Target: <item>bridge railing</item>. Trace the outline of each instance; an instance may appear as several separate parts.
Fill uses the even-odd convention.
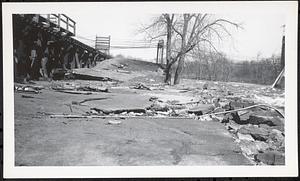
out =
[[[58,28],[62,28],[71,33],[74,35],[76,34],[76,22],[72,19],[71,18],[64,14],[40,14],[40,16],[44,17],[48,21],[56,25]]]

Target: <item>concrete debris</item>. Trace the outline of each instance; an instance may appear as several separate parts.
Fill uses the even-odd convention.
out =
[[[22,95],[22,98],[35,98],[32,96]]]
[[[250,115],[248,121],[249,123],[258,125],[261,124],[265,124],[270,126],[274,126],[283,125],[282,121],[278,118],[274,117],[260,116],[254,115]]]
[[[201,115],[209,113],[214,110],[214,106],[209,104],[203,104],[199,105],[199,103],[197,106],[190,109],[188,111],[189,114]]]
[[[103,115],[116,114],[124,114],[122,115],[126,114],[133,115],[134,113],[138,113],[140,116],[140,112],[141,113],[145,114],[147,112],[145,111],[147,110],[138,108],[136,109],[123,109],[111,110],[107,110],[95,108],[91,108],[91,110],[97,111],[99,115]]]
[[[267,130],[263,128],[261,128],[257,126],[251,125],[246,125],[248,126],[244,126],[237,131],[240,133],[245,134],[249,134],[256,140],[262,141],[266,141],[268,138],[269,134],[268,130]]]
[[[88,91],[84,91],[70,90],[57,90],[55,91],[65,93],[72,94],[76,94],[89,95],[93,93]]]
[[[225,114],[221,120],[220,118],[220,122],[224,123],[225,126],[235,139],[242,151],[248,158],[254,162],[259,165],[263,164],[270,165],[281,165],[285,163],[284,161],[285,143],[284,145],[285,136],[283,132],[284,130],[284,120],[280,118],[278,113],[271,116],[260,116],[264,113],[261,111],[267,112],[271,111],[268,109],[250,109],[244,112]],[[247,114],[248,118],[245,116]]]
[[[253,102],[249,102],[248,100],[238,99],[239,100],[230,101],[229,105],[231,110],[236,109],[243,108],[255,105],[255,103]]]
[[[108,88],[107,87],[103,87],[89,86],[83,86],[76,89],[79,90],[86,91],[99,92],[108,92]]]
[[[228,123],[226,126],[228,130],[233,130],[233,132],[237,132],[241,127],[241,125],[237,124],[233,121],[231,120],[228,121],[229,125]]]
[[[149,107],[145,109],[153,111],[167,112],[169,109],[167,105],[162,103],[154,103]]]
[[[151,90],[149,87],[141,83],[137,83],[137,84],[129,88],[136,89],[147,90]]]
[[[119,69],[123,69],[128,66],[128,65],[120,63],[121,64],[110,64],[113,66],[117,67]]]
[[[217,120],[211,116],[201,116],[203,117],[199,117],[198,120],[201,121],[212,121]]]
[[[112,125],[119,125],[123,122],[122,121],[118,120],[109,120],[107,123],[107,124]]]
[[[97,81],[105,81],[120,82],[117,80],[115,80],[109,77],[100,76],[96,75],[92,75],[94,74],[88,72],[88,71],[89,70],[85,71],[81,69],[75,69],[70,72],[68,72],[68,75],[65,75],[65,78],[70,79],[82,80]]]
[[[224,114],[226,115],[223,117],[222,123],[227,123],[231,120],[232,120],[238,124],[247,124],[241,121],[239,116],[237,112],[233,112],[231,113]]]
[[[26,86],[16,85],[15,84],[14,89],[16,92],[27,93],[36,94],[40,93],[40,88],[32,86],[24,85]]]
[[[84,100],[79,102],[75,101],[72,101],[72,104],[76,105],[80,105],[81,104],[89,101],[102,100],[108,99],[109,98],[102,97],[100,98],[92,98],[84,99]]]
[[[203,84],[202,88],[203,90],[207,90],[208,88],[208,83],[207,82]]]
[[[276,151],[269,151],[264,153],[260,153],[256,155],[255,154],[255,158],[256,160],[268,165],[284,165],[285,163],[285,159],[284,155]]]
[[[109,92],[107,87],[103,87],[88,85],[79,85],[67,83],[65,84],[60,85],[58,84],[53,85],[50,87],[54,90],[61,92],[73,94],[83,94],[88,95],[93,93],[91,92]]]
[[[238,139],[241,140],[254,141],[253,137],[249,134],[243,134],[238,132],[237,135]]]
[[[272,129],[271,133],[269,135],[269,139],[273,141],[273,142],[282,143],[284,142],[284,138],[285,138],[284,134],[280,131],[276,129]]]
[[[157,101],[158,99],[158,97],[155,97],[153,96],[149,98],[149,101]]]
[[[241,148],[241,149],[243,152],[244,153],[248,156],[253,156],[259,153],[256,145],[253,141],[254,140],[242,140],[238,143]],[[249,136],[251,137],[250,134]]]
[[[131,72],[130,71],[117,69],[116,71],[122,73],[130,74]]]
[[[257,148],[258,152],[263,153],[261,152],[265,152],[265,151],[270,149],[270,145],[268,143],[261,141],[256,141],[254,142]]]

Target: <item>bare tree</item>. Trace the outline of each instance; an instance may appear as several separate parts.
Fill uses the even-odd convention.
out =
[[[171,42],[173,31],[172,27],[173,27],[174,14],[171,15],[167,14],[163,14],[163,18],[164,17],[166,21],[167,31],[166,51],[166,62],[165,73],[165,77],[164,82],[170,84],[171,82],[171,70],[170,72],[171,66],[170,67],[171,57]]]
[[[236,27],[241,27],[237,24],[225,19],[211,19],[211,16],[207,14],[183,14],[182,19],[181,17],[181,22],[177,24],[179,26],[173,26],[174,32],[181,36],[181,47],[177,54],[172,61],[177,62],[177,66],[174,77],[174,84],[178,84],[180,81],[180,75],[182,71],[183,65],[185,59],[185,55],[190,51],[194,49],[196,45],[197,45],[201,42],[205,42],[216,50],[215,46],[213,44],[212,38],[215,36],[220,39],[224,38],[223,37],[222,32],[224,32],[228,35],[231,35],[227,29],[226,24],[232,25]]]
[[[171,50],[172,42],[173,30],[174,14],[163,14],[153,19],[151,24],[147,26],[143,26],[140,32],[145,33],[147,34],[147,38],[151,40],[150,41],[161,38],[166,36],[166,67],[164,68],[165,76],[164,82],[166,83],[170,83],[171,81],[171,63],[170,65],[171,59]]]
[[[231,35],[227,29],[226,24],[232,25],[236,27],[241,27],[237,24],[225,19],[212,19],[212,16],[207,14],[163,14],[156,18],[152,24],[145,28],[145,30],[153,29],[157,30],[157,35],[150,38],[156,38],[167,35],[166,61],[165,74],[165,82],[170,83],[171,77],[171,69],[174,64],[177,63],[177,65],[174,76],[174,84],[178,84],[180,81],[180,75],[183,69],[185,58],[187,53],[194,49],[200,42],[204,42],[208,45],[216,49],[212,40],[213,37],[216,36],[220,39],[223,39],[222,31],[229,35]]]

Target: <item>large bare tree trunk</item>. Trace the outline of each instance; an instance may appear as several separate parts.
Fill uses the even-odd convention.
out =
[[[180,82],[180,76],[183,69],[184,62],[185,56],[183,55],[179,58],[178,62],[174,77],[174,85],[179,84]]]
[[[167,64],[167,65],[164,71],[165,73],[165,77],[164,82],[168,84],[171,84],[171,64]]]
[[[186,50],[186,40],[188,25],[190,18],[188,14],[184,14],[183,17],[184,15],[183,29],[182,34],[181,51],[181,52],[185,52]],[[182,71],[184,63],[185,57],[185,53],[182,53],[179,57],[178,63],[177,66],[174,77],[174,85],[179,84],[180,82],[180,75]]]
[[[174,15],[173,13],[171,19],[168,13],[165,17],[167,21],[167,34],[166,51],[166,63],[165,74],[165,78],[164,82],[170,84],[171,84],[171,59],[171,46],[172,30],[172,25],[174,17]]]

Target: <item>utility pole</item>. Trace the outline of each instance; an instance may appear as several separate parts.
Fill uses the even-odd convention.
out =
[[[281,66],[281,71],[272,85],[272,88],[283,86],[284,87],[285,70],[285,25],[280,26],[283,28],[282,44],[281,51],[281,58],[280,62]],[[281,86],[280,84],[281,82]]]
[[[159,40],[158,44],[157,45],[157,50],[156,65],[157,63],[158,65],[159,61],[161,65],[163,62],[163,56],[164,42],[163,40]],[[159,53],[161,53],[160,57],[160,61],[159,60]]]
[[[287,25],[282,25],[283,31],[282,41],[281,54],[281,69],[283,69],[285,65],[285,26]]]
[[[165,41],[161,40],[161,59],[160,63],[162,66],[163,62],[163,58],[164,46],[164,42]]]

